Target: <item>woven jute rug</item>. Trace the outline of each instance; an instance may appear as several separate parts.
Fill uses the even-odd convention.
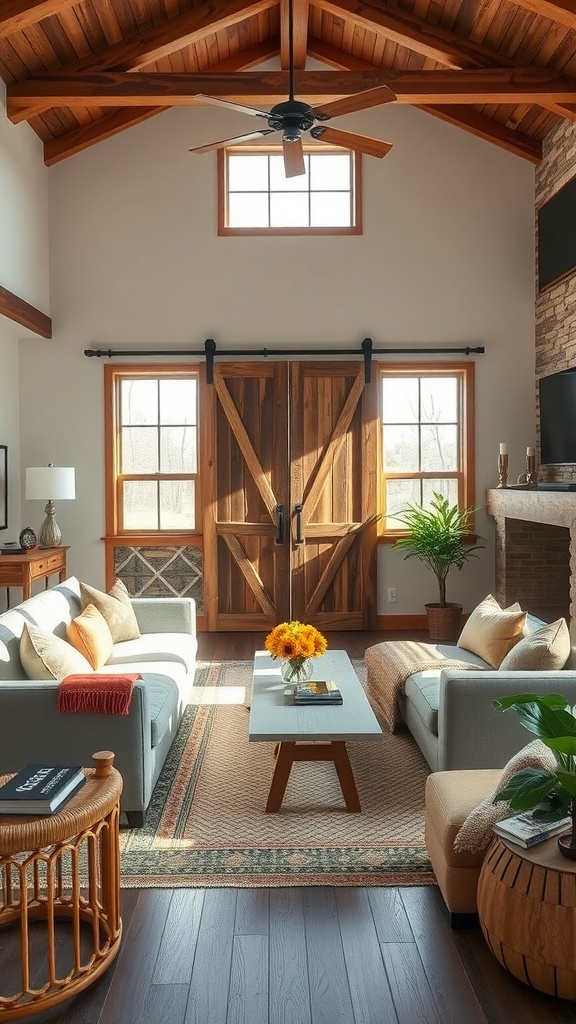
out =
[[[252,664],[248,662],[200,663],[196,676],[193,702],[187,709],[157,785],[142,829],[121,830],[122,887],[267,886],[306,885],[421,885],[435,882],[424,846],[424,789],[428,766],[408,732],[384,733],[382,741],[354,742],[347,744],[363,812],[347,813],[333,764],[326,762],[304,762],[294,765],[281,810],[273,815],[264,812],[273,766],[273,744],[248,742],[247,737]],[[363,683],[366,672],[362,661],[353,664]]]

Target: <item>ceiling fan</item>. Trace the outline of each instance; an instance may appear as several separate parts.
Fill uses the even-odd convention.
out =
[[[190,152],[203,153],[267,136],[276,132],[282,132],[283,159],[286,178],[305,174],[305,167],[302,138],[304,132],[309,131],[312,138],[323,143],[340,146],[379,158],[385,157],[392,147],[390,143],[326,126],[325,122],[336,116],[395,100],[397,96],[385,85],[314,107],[294,98],[293,13],[293,0],[289,0],[289,99],[277,104],[268,112],[253,107],[198,93],[196,98],[205,104],[211,104],[236,110],[265,120],[269,126],[243,135],[190,149]]]

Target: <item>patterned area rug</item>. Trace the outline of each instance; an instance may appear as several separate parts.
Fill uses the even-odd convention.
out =
[[[341,885],[421,885],[435,882],[424,846],[424,789],[428,766],[408,731],[384,733],[381,742],[350,742],[347,746],[362,806],[361,814],[346,812],[333,763],[304,762],[294,765],[280,813],[264,813],[272,771],[273,744],[247,742],[251,662],[201,663],[197,670],[193,702],[187,709],[154,792],[143,829],[121,830],[122,887]],[[364,662],[353,663],[362,683],[365,679]]]

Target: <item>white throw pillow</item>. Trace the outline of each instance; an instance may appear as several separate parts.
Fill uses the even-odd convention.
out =
[[[523,637],[526,615],[517,605],[503,610],[493,596],[489,594],[471,613],[458,639],[457,646],[475,653],[494,668],[498,668],[507,654]]]
[[[20,660],[28,678],[34,680],[60,680],[70,674],[84,674],[93,672],[92,667],[83,655],[69,643],[53,634],[29,623],[25,623],[20,642]]]
[[[515,645],[505,657],[500,665],[500,670],[516,670],[520,671],[543,670],[562,670],[570,654],[571,645],[568,627],[565,619],[561,618],[534,631],[526,636]]]

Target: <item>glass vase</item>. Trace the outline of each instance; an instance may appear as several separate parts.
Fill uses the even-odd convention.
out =
[[[289,685],[294,686],[299,683],[303,683],[307,681],[311,678],[313,671],[313,663],[311,658],[299,659],[291,659],[283,660],[281,664],[281,676],[284,682]]]

